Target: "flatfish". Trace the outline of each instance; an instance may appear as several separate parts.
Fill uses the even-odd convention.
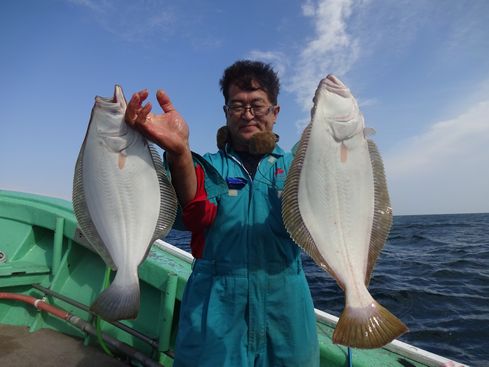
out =
[[[109,321],[136,318],[140,305],[140,294],[138,272],[138,266],[146,257],[152,243],[158,238],[164,237],[172,227],[176,215],[177,201],[175,192],[165,172],[160,156],[154,147],[137,131],[125,123],[124,116],[127,104],[121,87],[116,84],[113,98],[96,97],[87,131],[76,163],[73,184],[73,208],[82,233],[108,266],[117,272],[112,284],[100,294],[91,307],[92,311]]]
[[[298,144],[295,156],[286,180],[282,202],[282,214],[286,228],[295,242],[305,250],[319,266],[331,274],[345,293],[345,308],[341,314],[333,335],[333,342],[351,347],[364,348],[378,348],[388,343],[406,331],[406,326],[386,309],[374,300],[367,289],[374,265],[387,238],[392,222],[392,213],[382,160],[374,142],[366,137],[369,131],[355,99],[348,88],[335,76],[329,75],[320,82],[315,94],[310,123],[305,129]]]

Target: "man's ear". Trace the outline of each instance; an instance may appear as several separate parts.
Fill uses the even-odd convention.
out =
[[[274,116],[276,119],[280,111],[280,105],[276,105],[275,107],[274,105],[273,114],[274,112]]]

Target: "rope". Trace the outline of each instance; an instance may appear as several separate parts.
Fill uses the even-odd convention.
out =
[[[103,339],[102,335],[101,324],[102,319],[98,316],[97,315],[96,322],[96,331],[97,339],[100,345],[106,354],[113,357],[112,353]],[[106,269],[104,279],[103,289],[105,289],[109,286],[110,280],[111,269],[107,265]]]

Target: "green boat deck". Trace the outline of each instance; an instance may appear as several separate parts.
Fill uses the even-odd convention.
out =
[[[89,312],[88,308],[102,289],[106,266],[99,256],[92,250],[77,227],[77,222],[73,212],[71,202],[37,195],[0,190],[0,292],[22,294],[44,299],[48,303],[84,320],[95,327],[97,317]],[[158,240],[152,247],[147,258],[139,268],[141,295],[141,307],[138,317],[133,320],[126,320],[116,325],[104,321],[100,321],[100,332],[121,342],[157,364],[168,366],[173,364],[174,345],[178,321],[179,307],[187,279],[191,271],[191,259],[189,255]],[[49,329],[78,338],[87,346],[98,346],[98,338],[67,322],[24,303],[0,298],[0,325],[27,326],[30,332]],[[393,346],[372,350],[352,350],[353,367],[386,366],[440,366],[447,360],[402,343]],[[334,329],[334,322],[329,316],[318,311],[317,325],[320,344],[321,366],[347,366],[347,348],[331,343],[331,336]],[[142,361],[132,362],[137,365],[145,365]]]

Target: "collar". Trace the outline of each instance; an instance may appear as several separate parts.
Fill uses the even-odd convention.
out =
[[[285,152],[278,144],[275,144],[275,146],[272,152],[266,154],[262,157],[273,156],[277,158],[284,156]],[[233,156],[237,158],[238,156],[237,152],[233,149],[229,143],[226,143],[224,151],[227,155]]]

